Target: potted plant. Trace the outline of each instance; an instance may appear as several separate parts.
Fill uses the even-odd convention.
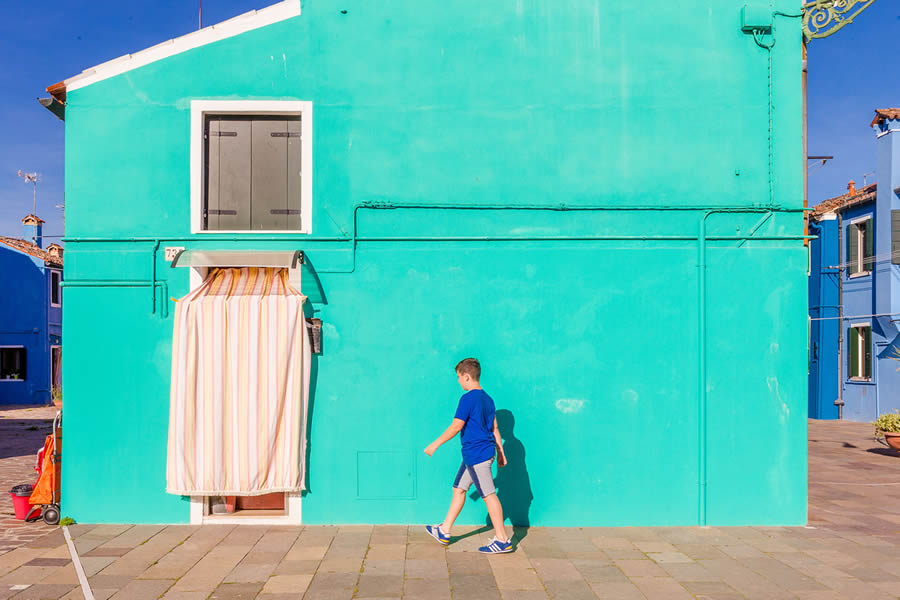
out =
[[[62,408],[62,393],[61,386],[54,386],[51,391],[51,398],[53,405],[58,408]]]
[[[900,450],[900,411],[896,410],[892,413],[881,414],[873,423],[875,427],[875,439],[878,441],[884,441],[887,445],[896,450]]]

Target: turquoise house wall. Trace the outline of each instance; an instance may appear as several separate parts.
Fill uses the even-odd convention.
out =
[[[806,523],[806,250],[802,243],[801,52],[798,20],[778,16],[772,53],[773,171],[769,173],[769,65],[766,52],[741,31],[740,3],[660,0],[610,6],[598,0],[463,1],[425,6],[405,0],[346,5],[314,0],[295,18],[172,57],[68,93],[66,113],[67,278],[66,303],[66,459],[63,463],[63,513],[83,522],[188,522],[188,501],[163,493],[171,350],[171,301],[189,290],[186,270],[171,270],[155,246],[168,246],[304,250],[311,264],[302,286],[323,326],[323,353],[314,359],[308,479],[302,514],[305,523],[425,523],[442,516],[460,458],[455,440],[428,459],[421,450],[450,423],[459,393],[452,366],[466,355],[483,360],[483,384],[502,412],[511,465],[498,473],[499,494],[513,520],[539,525],[793,525]],[[214,241],[190,234],[189,112],[192,99],[309,99],[315,106],[313,235],[248,236],[238,241]],[[483,504],[469,502],[459,522],[483,522]],[[561,210],[590,207],[650,207],[658,210]],[[478,209],[401,208],[411,205],[467,205]],[[704,217],[706,207],[746,207]],[[315,240],[353,234],[358,242]],[[796,12],[796,3],[780,1],[779,10]],[[358,208],[365,201],[401,207]],[[76,282],[119,281],[115,287]]]

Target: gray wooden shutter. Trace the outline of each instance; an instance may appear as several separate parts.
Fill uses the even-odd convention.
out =
[[[219,120],[208,119],[206,123],[205,139],[206,145],[206,153],[205,166],[206,170],[205,187],[205,195],[203,212],[204,216],[204,229],[213,230],[219,230],[219,124]]]
[[[846,262],[848,269],[848,275],[855,274],[861,270],[861,266],[858,262],[858,228],[856,224],[852,224],[847,227],[847,258]]]
[[[207,135],[208,148],[207,157],[207,230],[247,230],[250,226],[250,128],[249,120],[211,117],[208,122]]]
[[[847,336],[849,345],[848,360],[848,374],[851,378],[859,376],[858,370],[858,336],[858,330],[855,326],[848,328],[848,336]]]
[[[302,225],[301,202],[301,180],[303,175],[301,171],[301,140],[302,128],[300,119],[287,120],[287,130],[290,134],[287,138],[287,195],[285,205],[287,212],[287,228],[291,230],[300,230]]]
[[[287,125],[285,120],[269,120],[257,119],[252,122],[252,154],[251,219],[253,230],[286,230],[287,216],[284,211],[287,192],[287,165],[286,160],[287,136],[272,134],[283,134],[286,130]]]

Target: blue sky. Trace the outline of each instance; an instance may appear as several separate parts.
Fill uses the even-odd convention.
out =
[[[44,232],[48,237],[63,235],[63,196],[63,124],[36,102],[47,86],[105,61],[196,30],[199,4],[198,0],[130,0],[123,2],[77,0],[39,5],[21,0],[0,0],[5,18],[0,21],[0,56],[4,62],[0,77],[0,235],[22,236],[20,219],[32,209],[31,186],[17,176],[17,170],[40,172],[37,214],[47,221]],[[813,41],[809,47],[809,154],[835,156],[834,160],[810,174],[810,204],[843,192],[850,178],[861,186],[864,174],[875,169],[874,137],[869,126],[875,107],[900,107],[900,76],[894,64],[900,47],[900,4],[894,0],[878,0],[852,24],[830,38]],[[204,24],[208,25],[269,4],[275,0],[205,0]]]

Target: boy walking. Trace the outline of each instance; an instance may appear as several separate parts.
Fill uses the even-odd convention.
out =
[[[488,545],[478,548],[481,553],[505,553],[513,551],[511,540],[506,533],[502,508],[494,487],[491,467],[497,450],[499,468],[505,466],[506,460],[495,416],[495,407],[492,399],[481,387],[479,382],[481,371],[479,360],[468,357],[457,364],[456,371],[459,383],[465,392],[460,399],[453,422],[446,431],[424,450],[429,457],[442,445],[461,432],[462,462],[453,484],[453,492],[450,507],[444,522],[440,525],[426,526],[426,531],[442,545],[448,545],[452,526],[464,505],[467,492],[473,482],[486,505],[496,534]]]

